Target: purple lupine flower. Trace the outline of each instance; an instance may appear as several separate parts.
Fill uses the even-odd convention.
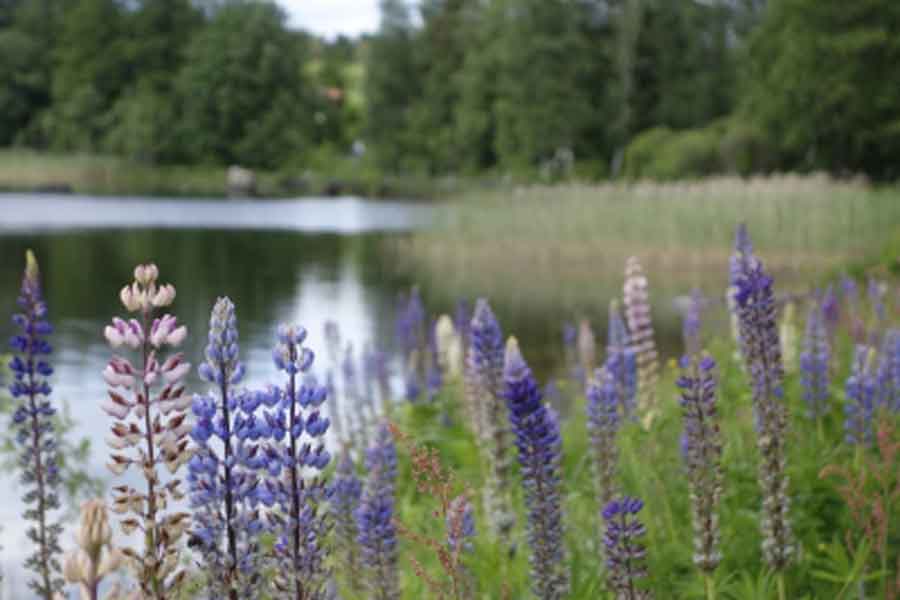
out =
[[[473,548],[471,541],[476,534],[474,515],[474,507],[466,495],[462,494],[452,499],[447,511],[445,527],[447,532],[447,544],[452,554],[457,555],[467,552],[471,552]]]
[[[143,531],[144,547],[142,551],[130,549],[132,567],[143,597],[171,597],[176,595],[186,576],[186,571],[178,567],[182,541],[190,519],[187,512],[164,513],[166,508],[183,496],[176,471],[191,458],[188,435],[192,429],[187,413],[193,402],[181,382],[191,368],[180,352],[164,357],[163,351],[180,346],[187,334],[187,327],[178,325],[176,317],[168,314],[155,318],[158,309],[170,306],[177,293],[172,285],[157,286],[158,270],[152,263],[135,267],[133,283],[120,290],[120,300],[127,311],[138,314],[139,319],[115,319],[104,329],[104,335],[111,347],[129,350],[141,361],[136,368],[126,357],[113,355],[102,375],[109,386],[108,398],[101,407],[114,421],[107,443],[114,451],[110,456],[109,469],[118,476],[133,466],[143,477],[147,486],[143,492],[126,485],[114,487],[113,511],[130,515],[119,522],[125,536],[139,528]],[[164,466],[171,476],[168,481],[160,476],[159,466]]]
[[[322,472],[330,461],[330,453],[325,449],[324,438],[331,421],[322,415],[322,406],[327,396],[327,390],[308,377],[301,383],[297,376],[308,374],[314,360],[314,353],[304,345],[306,330],[298,326],[279,325],[273,357],[276,367],[287,375],[287,384],[282,388],[271,386],[263,401],[269,409],[263,413],[271,437],[263,450],[265,466],[271,476],[260,485],[259,497],[264,504],[278,508],[267,513],[272,531],[278,536],[272,552],[278,568],[272,584],[278,593],[311,600],[325,598],[324,588],[328,575],[328,551],[327,536],[330,528],[329,517],[323,506],[331,494]]]
[[[624,288],[623,286],[625,312],[631,346],[636,357],[638,373],[638,393],[640,397],[640,404],[646,409],[652,409],[656,400],[656,389],[658,378],[658,355],[654,338],[654,331],[652,323],[647,278],[637,257],[630,257],[626,263]]]
[[[772,278],[765,272],[762,262],[751,253],[738,252],[732,259],[741,269],[732,272],[732,282],[746,369],[752,380],[752,393],[760,459],[758,477],[763,497],[762,533],[764,558],[773,570],[781,570],[790,562],[794,549],[789,513],[788,478],[786,472],[786,440],[788,415],[783,396],[783,380],[784,376]],[[750,247],[746,231],[739,227],[738,247]]]
[[[833,285],[829,284],[822,297],[821,304],[821,309],[823,321],[827,331],[829,341],[833,343],[840,320],[841,316],[840,307],[840,303]]]
[[[716,363],[707,353],[702,356],[686,356],[681,359],[682,374],[677,383],[681,391],[681,404],[683,416],[683,458],[689,481],[694,533],[694,563],[701,570],[707,573],[713,572],[721,561],[718,508],[722,493],[723,478],[721,464],[723,447],[717,410],[717,386]]]
[[[484,491],[484,500],[489,525],[494,533],[506,540],[515,521],[509,496],[510,448],[503,396],[503,371],[504,349],[502,330],[487,301],[482,298],[477,300],[470,328],[470,346],[467,358],[466,372],[472,417],[475,431],[479,438],[488,468]]]
[[[900,329],[890,329],[885,333],[879,358],[877,377],[877,398],[876,403],[877,407],[894,412],[900,412]]]
[[[397,462],[396,448],[392,434],[387,424],[383,422],[377,429],[373,444],[366,452],[366,461],[367,478],[359,506],[356,512],[358,539],[364,571],[365,586],[369,592],[369,598],[377,600],[399,600],[397,533],[393,520],[395,504],[395,489]]]
[[[356,512],[359,507],[362,494],[362,484],[356,473],[355,464],[349,452],[345,450],[341,455],[336,469],[329,508],[334,525],[335,544],[342,572],[347,574],[346,580],[356,594],[361,591],[359,573],[360,565],[360,549],[358,543],[358,525],[356,519]]]
[[[640,580],[646,578],[648,572],[646,566],[646,549],[640,540],[646,535],[646,529],[636,516],[643,507],[643,502],[637,498],[623,496],[608,503],[601,514],[606,522],[606,529],[604,535],[604,547],[606,556],[607,580],[617,599],[626,600],[645,600],[651,598],[650,592],[640,588]]]
[[[426,352],[427,338],[426,316],[424,307],[417,287],[413,287],[408,297],[400,300],[396,324],[396,336],[404,366],[405,398],[410,401],[416,401],[422,392],[425,366],[424,360]]]
[[[617,490],[618,451],[617,438],[621,423],[620,409],[621,403],[619,397],[620,389],[611,370],[607,368],[597,369],[595,376],[587,386],[587,426],[589,434],[599,507],[604,507],[613,499]]]
[[[561,499],[561,438],[558,420],[554,411],[543,404],[540,389],[521,353],[515,339],[511,338],[506,347],[504,374],[506,400],[512,432],[515,436],[528,516],[528,540],[532,551],[530,556],[532,588],[536,596],[542,600],[557,600],[565,597],[569,590],[568,575],[566,571]]]
[[[692,292],[683,317],[682,332],[686,355],[692,356],[698,354],[701,350],[702,343],[701,338],[702,314],[705,304],[705,300],[701,292],[698,288],[694,288]]]
[[[261,402],[257,394],[235,389],[243,378],[245,370],[238,357],[238,331],[234,305],[228,297],[218,298],[211,312],[210,328],[204,361],[198,369],[201,378],[215,387],[216,393],[194,395],[193,410],[196,420],[191,434],[197,445],[197,451],[188,463],[191,506],[194,512],[193,533],[195,544],[203,558],[202,563],[207,576],[207,588],[211,596],[232,599],[258,596],[259,568],[259,549],[258,536],[262,529],[256,493],[259,480],[256,473],[259,454],[258,440],[267,434],[266,424],[255,413]]]
[[[874,372],[874,366],[875,350],[865,345],[856,345],[854,352],[854,359],[850,375],[846,382],[845,390],[847,401],[845,405],[845,439],[848,444],[862,446],[871,444],[874,437],[874,425],[873,420],[877,388],[877,383]]]
[[[16,440],[21,447],[18,464],[22,470],[21,479],[27,490],[23,500],[28,508],[23,518],[32,522],[27,531],[29,539],[38,547],[26,562],[27,568],[34,571],[38,577],[28,582],[29,588],[42,599],[49,600],[63,588],[64,583],[60,575],[59,557],[61,553],[59,538],[62,528],[60,523],[51,521],[51,513],[60,508],[58,489],[60,481],[57,439],[53,420],[56,410],[50,401],[51,387],[47,379],[54,373],[48,358],[53,348],[44,338],[52,333],[52,327],[47,319],[47,306],[43,298],[38,263],[30,249],[26,255],[26,265],[17,302],[21,311],[13,316],[13,322],[21,331],[10,339],[10,345],[16,353],[8,365],[14,378],[8,388],[16,406],[9,426],[16,431]]]
[[[828,331],[826,323],[824,305],[817,303],[810,307],[808,315],[805,332],[803,352],[800,357],[800,373],[804,399],[807,405],[807,413],[810,419],[817,419],[827,414],[830,410],[829,402],[830,368],[831,351]]]
[[[612,374],[618,389],[617,396],[623,417],[631,419],[635,418],[637,410],[638,368],[637,356],[632,346],[616,301],[611,301],[609,309],[609,324],[607,354],[607,360],[604,367]]]

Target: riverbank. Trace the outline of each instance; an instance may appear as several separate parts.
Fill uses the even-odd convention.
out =
[[[767,265],[788,288],[780,286],[782,292],[804,292],[821,277],[859,265],[889,264],[900,252],[900,188],[873,188],[861,182],[837,182],[821,176],[785,176],[755,179],[721,178],[690,183],[570,185],[522,188],[503,193],[484,192],[462,196],[437,208],[435,226],[402,239],[388,241],[385,250],[398,268],[433,294],[436,303],[462,297],[486,296],[515,313],[587,314],[602,322],[605,304],[597,299],[620,295],[625,260],[632,255],[640,257],[648,274],[656,310],[678,322],[671,299],[699,286],[709,297],[722,298],[735,225],[746,221],[756,243],[765,248]]]
[[[41,153],[27,150],[0,150],[0,192],[17,192],[73,193],[95,195],[187,197],[223,197],[228,195],[226,167],[197,165],[191,166],[164,166],[139,163],[111,156],[93,155],[65,155]],[[325,170],[314,171],[306,170],[256,171],[256,196],[272,198],[307,196],[332,196],[351,195],[370,198],[413,199],[431,199],[456,190],[456,183],[450,180],[434,180],[421,177],[387,175],[367,165],[348,159]]]

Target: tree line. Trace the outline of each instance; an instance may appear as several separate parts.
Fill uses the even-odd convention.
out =
[[[433,175],[497,173],[598,178],[621,175],[669,178],[723,172],[824,169],[836,173],[863,172],[879,178],[896,177],[900,135],[900,6],[895,0],[471,0],[381,0],[381,23],[375,34],[330,40],[288,27],[285,13],[273,2],[244,0],[0,0],[0,144],[64,152],[108,153],[150,163],[237,164],[263,168],[322,167],[355,153],[385,172]]]

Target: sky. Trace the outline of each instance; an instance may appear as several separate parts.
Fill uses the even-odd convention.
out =
[[[374,31],[378,24],[378,0],[277,0],[288,13],[291,25],[330,37],[340,34],[351,35]]]

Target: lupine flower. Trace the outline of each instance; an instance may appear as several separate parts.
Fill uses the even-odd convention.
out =
[[[201,378],[215,387],[215,393],[194,396],[193,409],[196,420],[192,433],[198,449],[188,464],[191,506],[194,511],[193,538],[203,558],[202,565],[207,577],[207,586],[211,596],[236,599],[256,596],[259,576],[258,554],[259,550],[258,538],[262,525],[257,505],[256,490],[259,482],[256,472],[260,459],[259,439],[267,433],[265,422],[255,414],[262,401],[258,394],[238,391],[236,387],[244,377],[244,367],[238,358],[238,333],[234,304],[227,298],[219,298],[212,309],[205,360],[198,369]]]
[[[121,290],[120,298],[127,311],[139,313],[139,319],[124,320],[116,318],[104,330],[105,337],[112,347],[131,349],[142,361],[136,368],[127,358],[114,355],[103,373],[109,387],[108,398],[102,407],[114,420],[107,443],[113,450],[108,467],[118,476],[134,465],[144,478],[146,486],[143,492],[124,484],[114,488],[113,512],[128,515],[119,523],[126,536],[138,528],[144,532],[143,550],[124,548],[123,552],[132,565],[144,597],[167,598],[174,596],[187,573],[179,568],[181,539],[188,527],[190,518],[186,512],[164,513],[165,508],[183,497],[176,471],[191,458],[188,435],[191,429],[186,412],[192,404],[181,381],[191,367],[179,352],[164,359],[164,349],[177,347],[186,337],[186,327],[178,325],[175,317],[168,314],[155,318],[156,310],[170,305],[175,297],[175,288],[170,285],[157,286],[158,270],[154,264],[136,266],[134,273],[134,282]],[[157,468],[164,464],[171,477],[165,482],[161,477]]]
[[[721,561],[718,508],[722,493],[723,476],[720,463],[723,449],[716,404],[717,387],[716,363],[707,353],[700,357],[685,356],[681,361],[683,372],[677,384],[681,391],[681,404],[683,416],[683,456],[691,491],[692,512],[694,532],[694,564],[706,574],[713,572]]]
[[[841,315],[840,310],[840,304],[833,285],[828,285],[823,295],[821,303],[821,310],[823,319],[828,335],[829,342],[833,343],[840,320]]]
[[[845,275],[842,279],[841,283],[843,295],[846,302],[851,336],[858,344],[866,343],[865,326],[860,314],[859,297],[859,292],[855,280]]]
[[[395,490],[397,459],[395,443],[388,425],[383,423],[378,427],[373,444],[366,452],[367,479],[359,507],[356,513],[358,532],[358,540],[365,572],[365,585],[369,592],[368,597],[377,600],[399,600],[397,535],[394,522]]]
[[[797,365],[797,328],[795,318],[795,306],[793,301],[788,301],[784,308],[782,318],[779,329],[779,338],[782,345],[782,350],[783,364],[786,372],[792,373],[796,371]]]
[[[447,544],[452,554],[457,555],[473,551],[471,542],[476,533],[474,515],[474,508],[466,495],[462,494],[454,498],[450,503],[445,522],[447,534]]]
[[[617,389],[617,397],[622,414],[626,418],[632,418],[636,417],[638,381],[638,368],[637,357],[631,345],[628,334],[618,308],[618,303],[614,300],[610,302],[607,354],[607,360],[604,367],[613,375]]]
[[[645,600],[651,598],[650,592],[639,587],[639,582],[647,576],[646,559],[646,549],[640,540],[646,535],[646,529],[636,516],[643,507],[643,502],[637,498],[624,496],[608,503],[604,509],[602,515],[606,523],[606,530],[604,537],[608,585],[614,593],[617,600]]]
[[[356,473],[354,461],[346,449],[342,454],[337,466],[329,508],[334,525],[336,549],[342,572],[347,574],[347,581],[355,592],[361,592],[359,573],[360,567],[360,549],[358,543],[358,525],[356,519],[356,511],[358,510],[362,494],[362,484]]]
[[[592,327],[587,319],[583,319],[579,322],[577,337],[577,349],[578,361],[581,371],[586,376],[594,371],[597,362],[596,351],[596,338]]]
[[[800,358],[800,376],[809,418],[818,419],[829,412],[830,359],[831,355],[830,340],[826,323],[824,306],[817,303],[810,308],[807,319],[804,341],[804,348]]]
[[[561,438],[557,415],[543,404],[540,389],[521,353],[515,338],[510,338],[506,348],[504,374],[506,399],[511,427],[516,441],[528,515],[528,539],[531,550],[530,564],[533,593],[541,600],[554,600],[566,597],[569,586],[565,557],[561,499]]]
[[[900,329],[891,329],[885,333],[879,358],[877,377],[877,386],[878,390],[876,403],[878,407],[889,411],[900,412]]]
[[[598,501],[600,507],[604,507],[616,496],[617,486],[618,454],[617,437],[621,425],[619,388],[611,370],[607,368],[597,370],[587,389],[587,425],[589,433]]]
[[[732,270],[732,284],[736,291],[734,297],[736,304],[746,369],[752,380],[752,395],[757,428],[757,441],[760,454],[759,479],[763,497],[762,531],[763,535],[763,556],[773,570],[781,570],[790,562],[794,549],[789,513],[790,502],[786,469],[786,439],[788,414],[783,395],[783,370],[779,337],[775,314],[775,301],[771,278],[765,272],[761,261],[750,252],[742,251],[741,247],[750,248],[746,230],[738,228],[737,254],[732,258],[732,264],[739,264],[738,271]]]
[[[651,409],[655,403],[658,374],[658,360],[650,309],[647,278],[637,257],[630,257],[627,261],[625,270],[624,297],[625,312],[631,344],[636,356],[638,368],[638,391],[643,409]]]
[[[705,300],[701,292],[698,288],[694,288],[688,301],[683,317],[682,332],[686,355],[693,356],[699,354],[702,345],[701,338],[702,314],[705,304]]]
[[[873,420],[877,388],[877,382],[874,374],[875,350],[865,345],[856,345],[854,353],[854,359],[851,372],[846,382],[845,392],[847,399],[845,406],[845,438],[848,444],[863,446],[871,444],[874,433],[874,425]]]
[[[396,337],[405,369],[404,378],[406,400],[413,401],[417,400],[423,388],[427,339],[425,310],[417,287],[412,287],[408,298],[402,298],[399,306],[396,327]]]
[[[330,528],[328,514],[322,509],[330,494],[326,480],[320,474],[330,462],[330,453],[325,449],[324,436],[331,422],[320,412],[328,392],[313,380],[299,381],[298,375],[308,374],[314,360],[313,352],[303,345],[307,334],[303,327],[280,325],[277,331],[277,341],[273,356],[276,367],[288,376],[284,387],[270,387],[262,402],[271,410],[263,411],[270,439],[263,449],[264,465],[270,476],[260,487],[259,496],[264,505],[276,508],[267,513],[271,527],[277,536],[273,551],[278,569],[272,583],[276,592],[304,600],[317,600],[323,598],[328,572],[328,549],[326,538]]]
[[[514,523],[514,517],[509,498],[509,484],[510,454],[507,423],[503,401],[503,365],[504,347],[501,329],[486,299],[478,299],[470,328],[470,347],[467,359],[467,374],[476,434],[480,438],[483,457],[488,467],[484,490],[485,507],[491,530],[506,539]]]
[[[10,339],[10,344],[15,354],[9,365],[13,378],[9,391],[15,403],[11,426],[16,432],[16,440],[20,446],[19,465],[22,470],[21,481],[27,490],[23,500],[28,509],[24,515],[24,519],[35,522],[28,528],[28,537],[37,547],[34,554],[27,558],[26,567],[35,572],[37,578],[29,581],[28,585],[40,598],[48,600],[62,588],[59,559],[61,524],[51,521],[51,513],[60,508],[58,489],[60,480],[57,440],[52,419],[57,411],[50,401],[51,387],[47,379],[54,373],[48,360],[53,348],[44,338],[52,333],[52,328],[47,319],[47,306],[43,298],[38,264],[32,252],[28,250],[18,303],[21,312],[13,316],[13,322],[21,331]]]
[[[120,567],[124,559],[122,553],[111,544],[112,532],[108,521],[106,504],[101,499],[85,501],[81,508],[80,527],[76,539],[78,548],[68,553],[65,561],[64,574],[67,582],[79,585],[80,600],[98,600],[101,581]]]

